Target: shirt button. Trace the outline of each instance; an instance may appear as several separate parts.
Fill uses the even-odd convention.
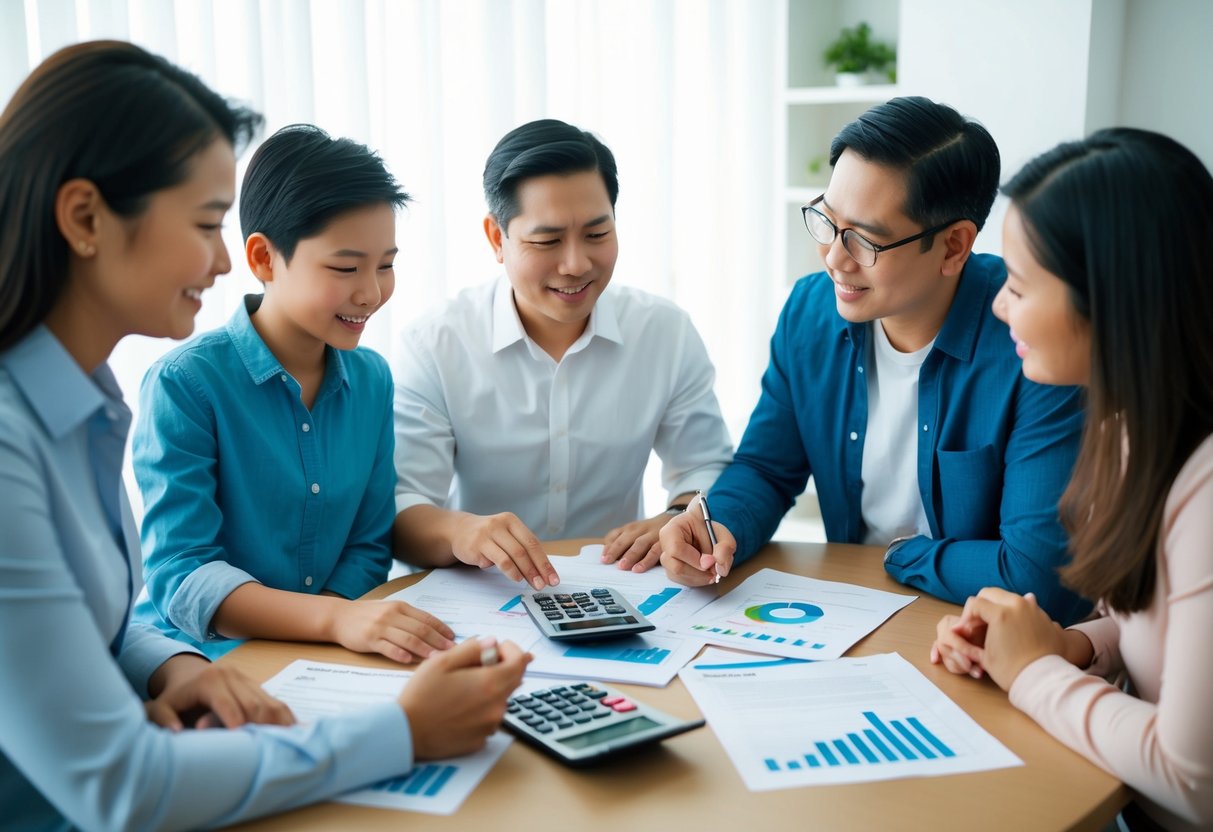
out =
[[[309,587],[313,584],[313,579],[310,575],[304,578],[304,585]]]
[[[923,424],[922,429],[924,432],[928,431],[928,426],[927,424]]]
[[[858,371],[861,375],[864,371],[864,368],[861,366],[858,367]]]
[[[857,432],[852,431],[849,435],[849,438],[853,441],[857,440],[858,436]]]
[[[286,374],[282,374],[280,377],[283,382],[287,382],[288,381],[288,377]]]
[[[116,420],[118,417],[118,413],[115,409],[111,408],[106,408],[105,412],[108,419],[112,420]]]
[[[302,431],[306,433],[307,432],[309,432],[311,428],[309,423],[303,423],[301,427]]]
[[[318,494],[320,491],[320,487],[318,483],[313,483],[311,486],[311,492],[314,494]]]

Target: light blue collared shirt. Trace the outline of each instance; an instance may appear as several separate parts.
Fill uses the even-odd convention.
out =
[[[391,376],[385,359],[367,348],[344,352],[328,348],[325,378],[310,411],[301,403],[299,386],[254,330],[250,316],[259,307],[261,296],[248,296],[228,324],[173,350],[150,368],[143,382],[133,444],[134,469],[146,505],[142,530],[148,598],[137,607],[136,620],[146,621],[216,657],[240,643],[213,633],[210,623],[223,600],[240,585],[254,580],[275,589],[312,594],[327,590],[355,599],[386,580],[391,561],[389,532],[395,515]]]
[[[304,727],[168,732],[149,723],[141,703],[151,673],[172,655],[193,650],[139,623],[129,623],[116,657],[109,650],[123,630],[132,593],[139,590],[140,553],[134,524],[121,481],[121,460],[131,416],[107,364],[87,376],[48,330],[41,326],[0,357],[0,634],[0,800],[5,828],[174,829],[228,824],[324,798],[407,770],[412,760],[411,737],[403,712],[395,702]]]

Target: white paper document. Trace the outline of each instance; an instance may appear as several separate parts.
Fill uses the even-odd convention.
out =
[[[849,648],[896,612],[918,598],[852,585],[798,576],[771,569],[761,569],[722,597],[683,620],[678,631],[712,643],[746,650],[809,660],[831,660],[841,657]]]
[[[695,614],[715,597],[711,590],[686,588],[672,583],[661,568],[637,575],[600,562],[601,545],[585,546],[577,557],[552,558],[561,578],[561,585],[548,591],[564,591],[574,588],[610,587],[625,596],[659,630],[625,639],[589,644],[563,643],[547,640],[533,624],[522,603],[522,596],[535,590],[510,580],[497,570],[436,569],[417,583],[389,597],[402,600],[436,615],[455,630],[457,641],[475,635],[492,635],[513,641],[536,656],[527,673],[658,686],[666,685],[683,665],[695,655],[706,641],[701,635],[667,629]]]
[[[264,689],[290,706],[299,723],[310,723],[322,717],[355,710],[394,699],[412,674],[407,672],[301,660],[297,660],[264,684]],[[449,815],[457,810],[513,741],[508,735],[498,732],[489,737],[484,749],[463,757],[418,763],[407,773],[334,798],[339,802],[375,807]]]
[[[822,662],[774,660],[711,649],[679,673],[748,788],[753,791],[964,773],[1023,765],[1021,761],[926,679],[914,666],[896,654]]]

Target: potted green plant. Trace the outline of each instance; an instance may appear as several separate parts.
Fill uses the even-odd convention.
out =
[[[865,22],[861,22],[854,28],[844,28],[837,39],[828,46],[823,55],[826,66],[833,68],[837,85],[850,86],[864,83],[871,74],[885,72],[891,81],[895,72],[896,53],[892,46],[871,39],[871,27]]]

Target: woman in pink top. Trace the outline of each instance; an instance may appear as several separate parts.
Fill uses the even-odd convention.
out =
[[[1141,130],[1112,129],[1058,147],[1030,162],[1003,190],[1013,200],[1003,228],[1008,279],[993,308],[1010,326],[1025,376],[1040,383],[1086,385],[1088,417],[1081,453],[1060,507],[1074,555],[1062,576],[1073,589],[1099,602],[1099,617],[1064,630],[1039,610],[1034,598],[988,587],[967,602],[962,615],[941,620],[931,658],[954,672],[989,676],[1040,726],[1133,788],[1137,799],[1120,818],[1130,829],[1213,829],[1213,679],[1207,643],[1213,632],[1213,270],[1209,242],[1213,227],[1213,178],[1193,154],[1169,138]],[[1105,681],[1119,675],[1124,687]]]

